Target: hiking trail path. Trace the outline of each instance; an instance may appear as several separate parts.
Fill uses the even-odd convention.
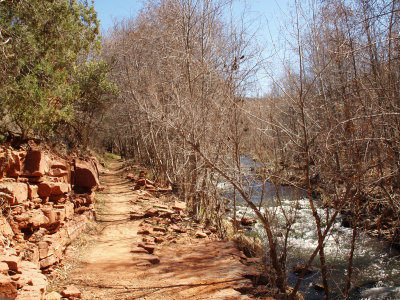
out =
[[[53,279],[58,286],[74,285],[81,291],[83,299],[251,299],[247,296],[242,294],[237,290],[245,290],[252,286],[251,280],[244,277],[250,268],[242,263],[243,255],[232,242],[222,241],[200,225],[189,221],[182,211],[174,210],[174,200],[169,197],[152,195],[144,190],[133,190],[134,185],[125,175],[122,162],[114,160],[109,167],[101,172],[100,180],[104,190],[96,194],[96,198],[102,202],[101,208],[97,213],[97,230],[95,234],[87,236],[87,246],[79,250],[67,250],[63,265],[67,266],[62,277]],[[203,232],[203,238],[196,238],[197,232]],[[132,219],[132,214],[137,217]]]

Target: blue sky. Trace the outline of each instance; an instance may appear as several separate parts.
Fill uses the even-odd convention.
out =
[[[113,19],[118,19],[137,15],[137,14],[142,6],[142,0],[94,0],[95,7],[98,13],[98,17],[101,22],[101,26],[102,30],[108,29],[113,23]]]
[[[101,26],[104,31],[113,25],[113,19],[118,19],[126,17],[135,16],[143,6],[144,0],[94,0],[95,7],[98,13],[98,16],[101,22]],[[251,0],[243,1],[235,6],[238,13],[244,8],[244,2],[247,7],[247,17],[252,20],[256,19],[262,22],[269,20],[269,22],[274,22],[276,18],[282,15],[282,11],[277,2],[281,3],[285,1],[273,0]]]

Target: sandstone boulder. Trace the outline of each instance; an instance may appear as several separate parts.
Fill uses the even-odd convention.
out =
[[[12,270],[16,272],[19,271],[19,267],[21,263],[21,257],[13,255],[9,256],[10,255],[0,255],[0,262],[3,262],[7,264],[10,270]]]
[[[39,196],[43,198],[48,197],[52,195],[56,196],[63,195],[71,191],[71,187],[68,183],[58,182],[43,182],[38,185],[38,192]]]
[[[72,218],[74,214],[74,204],[71,202],[67,202],[65,205],[65,217],[68,219],[72,219]]]
[[[74,188],[80,190],[78,189],[85,190],[91,190],[98,186],[99,186],[99,176],[98,172],[97,167],[93,161],[89,161],[91,162],[75,159],[75,167],[73,175],[73,180]]]
[[[30,223],[35,228],[40,227],[40,226],[49,224],[49,218],[47,218],[41,209],[37,209],[39,210],[34,210],[30,212],[29,224]]]
[[[14,233],[9,223],[4,216],[0,215],[0,235],[6,237],[13,237],[14,235]]]
[[[51,164],[51,168],[54,169],[60,169],[66,171],[69,169],[69,165],[67,161],[63,160],[52,160]]]
[[[17,177],[20,175],[21,171],[21,162],[20,153],[16,151],[9,151],[8,162],[8,167],[6,173],[8,177]]]
[[[158,210],[156,208],[150,207],[152,208],[147,209],[145,213],[145,217],[153,217],[158,216]]]
[[[38,197],[38,186],[36,185],[28,184],[28,199],[31,200],[32,200]]]
[[[66,161],[59,158],[55,158],[57,159],[51,161],[50,164],[51,165],[47,175],[51,177],[52,181],[57,182],[71,183],[71,168],[70,164]]]
[[[22,289],[18,290],[18,294],[17,298],[14,299],[19,300],[24,300],[41,299],[43,294],[43,293],[40,288],[40,287],[29,285],[25,285]]]
[[[0,299],[15,299],[17,295],[17,290],[16,286],[13,282],[11,278],[11,277],[8,276],[3,274],[0,274]]]
[[[154,243],[140,243],[139,242],[138,247],[145,249],[149,254],[153,254],[156,247]]]
[[[28,177],[41,177],[45,175],[48,171],[49,169],[49,160],[48,156],[44,151],[38,150],[33,150],[29,152],[28,152],[25,158],[24,162],[24,166],[23,170],[22,175]]]
[[[7,200],[10,205],[21,204],[26,201],[27,201],[28,197],[28,187],[26,183],[16,182],[6,182],[8,183],[4,183],[0,184],[0,199],[5,200]]]
[[[45,206],[41,209],[43,213],[48,219],[49,220],[49,224],[53,224],[53,223],[57,222],[57,215],[55,211],[52,206]]]

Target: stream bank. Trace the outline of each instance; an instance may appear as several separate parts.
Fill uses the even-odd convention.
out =
[[[318,238],[315,228],[315,223],[310,205],[305,193],[287,186],[280,186],[281,205],[276,201],[275,190],[272,184],[268,183],[263,184],[252,171],[257,164],[249,158],[245,157],[241,161],[248,174],[248,179],[252,193],[252,201],[258,204],[264,187],[264,206],[262,213],[266,208],[275,216],[277,239],[282,241],[285,226],[283,210],[297,209],[297,218],[288,241],[287,278],[289,285],[294,285],[298,277],[293,271],[296,266],[305,264],[309,256],[317,245]],[[366,232],[361,232],[357,235],[354,262],[354,278],[351,299],[400,299],[400,252],[388,242],[372,236]],[[328,267],[329,282],[332,290],[332,298],[342,298],[340,291],[344,285],[346,277],[347,258],[350,252],[350,242],[353,229],[342,226],[344,216],[339,215],[336,220],[330,233],[326,240],[325,249]],[[306,299],[323,299],[323,292],[321,286],[318,259],[314,259],[313,267],[303,281],[300,289]],[[268,249],[267,240],[261,223],[257,223],[247,233],[251,235],[257,234],[265,244],[265,249]],[[250,218],[256,218],[255,214],[238,199],[238,219],[244,216]],[[325,218],[327,210],[320,199],[313,200],[323,221]],[[233,198],[232,191],[227,190],[225,196]]]

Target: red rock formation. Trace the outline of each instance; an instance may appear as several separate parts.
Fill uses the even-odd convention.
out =
[[[64,250],[69,243],[84,231],[94,202],[94,190],[99,184],[98,171],[95,159],[82,160],[77,158],[73,163],[47,151],[40,150],[36,147],[29,151],[24,149],[16,150],[0,146],[0,206],[2,214],[0,214],[0,275],[0,298],[25,299],[40,299],[44,297],[47,285],[47,278],[41,273],[41,269],[45,269],[62,260]],[[72,180],[77,188],[73,193],[71,187]],[[75,192],[84,190],[86,194],[79,194]],[[71,165],[75,165],[75,170],[71,170]]]
[[[99,176],[97,166],[93,160],[87,161],[76,159],[74,163],[75,167],[73,175],[73,183],[75,189],[81,189],[89,191],[93,190],[95,187],[99,186]]]

